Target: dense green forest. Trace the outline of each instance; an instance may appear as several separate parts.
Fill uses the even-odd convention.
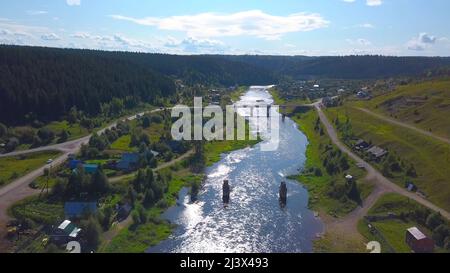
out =
[[[346,79],[373,79],[404,76],[415,76],[421,74],[427,70],[434,70],[443,67],[450,66],[450,57],[395,57],[369,55],[365,56],[331,56],[317,57],[295,56],[222,56],[224,58],[229,60],[242,62],[266,69],[272,69],[276,72],[278,76],[289,76],[298,79],[325,78]]]
[[[401,76],[412,76],[420,74],[427,70],[450,65],[450,58],[358,56],[334,57],[274,56],[249,56],[198,55],[188,56],[123,52],[112,52],[93,50],[63,49],[35,47],[7,46],[0,46],[0,122],[11,125],[15,125],[37,120],[46,122],[59,119],[68,113],[73,106],[87,114],[93,116],[102,112],[102,106],[112,102],[114,98],[119,99],[128,107],[143,101],[156,104],[164,97],[169,97],[176,92],[175,79],[181,79],[185,85],[197,84],[231,86],[238,85],[275,84],[283,77],[287,76],[297,79],[321,78],[368,79]]]
[[[69,111],[73,106],[89,114],[95,115],[101,111],[101,105],[111,101],[115,98],[123,99],[127,103],[135,103],[139,101],[153,102],[159,97],[174,94],[176,90],[174,83],[171,79],[159,73],[125,60],[119,60],[105,56],[100,52],[88,52],[77,50],[5,46],[4,46],[0,50],[0,121],[9,124],[15,124],[30,120],[37,119],[41,121],[58,119]]]
[[[114,57],[131,61],[137,64],[143,65],[145,67],[149,67],[163,74],[183,80],[185,84],[190,85],[194,84],[230,86],[239,85],[267,85],[272,84],[277,81],[276,73],[272,68],[259,66],[255,64],[246,63],[239,60],[230,60],[211,55],[195,55],[189,56],[161,54],[109,53]]]
[[[234,62],[211,56],[180,56],[160,54],[150,54],[123,52],[111,52],[92,50],[60,49],[50,48],[10,46],[0,46],[0,122],[8,124],[19,124],[37,119],[41,121],[49,121],[58,119],[69,112],[74,105],[79,110],[91,115],[100,113],[102,104],[111,102],[114,98],[123,99],[125,103],[134,104],[140,101],[156,104],[158,98],[172,96],[176,90],[174,79],[182,79],[184,83],[189,85],[195,83],[230,86],[234,85],[267,84],[275,82],[275,77],[266,71],[241,62]]]

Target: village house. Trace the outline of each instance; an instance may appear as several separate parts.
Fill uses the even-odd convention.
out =
[[[406,230],[406,236],[405,240],[407,245],[416,253],[432,253],[434,250],[434,241],[421,232],[417,227],[412,227]]]
[[[65,244],[71,241],[77,240],[81,231],[81,229],[76,226],[69,220],[64,220],[53,232],[51,236],[51,240],[55,243],[59,245]]]
[[[371,97],[369,93],[367,88],[363,88],[363,89],[357,92],[356,97],[360,99],[370,99]]]
[[[377,146],[374,146],[367,150],[367,151],[373,160],[379,161],[382,158],[389,153],[385,150]]]
[[[66,202],[64,206],[64,210],[65,216],[68,219],[79,219],[86,215],[92,215],[96,213],[97,211],[97,203],[95,202]]]
[[[79,162],[75,161],[71,162],[69,162],[69,166],[75,174],[77,172],[77,168],[80,166],[81,166],[86,174],[94,174],[98,171],[99,167],[98,165],[94,164],[80,164]]]
[[[139,159],[140,157],[138,153],[123,153],[121,159],[116,165],[116,168],[119,170],[129,172],[127,171],[132,171],[138,168],[139,163]]]
[[[68,166],[71,170],[76,169],[78,166],[83,164],[84,163],[80,160],[73,159],[69,161]]]

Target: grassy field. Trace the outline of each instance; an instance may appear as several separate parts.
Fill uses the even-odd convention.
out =
[[[162,135],[162,132],[164,132],[164,125],[163,123],[157,124],[159,123],[152,123],[150,127],[146,129],[144,129],[145,131],[149,136],[150,140],[152,143],[159,142],[160,139]]]
[[[425,192],[428,198],[433,202],[447,210],[450,210],[450,176],[450,145],[441,142],[430,137],[424,136],[414,131],[403,128],[380,120],[353,108],[347,105],[340,107],[327,109],[326,112],[330,119],[334,121],[337,116],[342,122],[349,117],[353,132],[358,138],[362,138],[388,150],[397,156],[408,165],[413,163],[417,173],[415,178],[407,177],[401,173],[393,176],[392,180],[403,187],[406,179],[413,181],[421,191]],[[380,168],[376,163],[374,166]]]
[[[66,121],[55,121],[44,127],[47,128],[58,134],[62,131],[65,130],[69,133],[69,137],[68,140],[72,140],[75,139],[80,138],[89,134],[89,130],[83,127],[78,123],[72,124],[70,124]]]
[[[134,147],[130,147],[131,139],[131,135],[129,134],[127,135],[121,136],[121,137],[111,144],[110,149],[114,150],[125,151],[133,151],[137,149]]]
[[[306,153],[305,171],[300,175],[293,177],[308,188],[310,199],[310,204],[311,208],[325,212],[330,215],[337,217],[346,215],[357,207],[357,203],[351,200],[340,200],[330,197],[329,193],[332,189],[331,182],[340,183],[345,183],[345,174],[350,174],[356,178],[358,188],[360,192],[361,199],[363,199],[371,193],[373,186],[364,181],[365,171],[356,167],[354,163],[349,160],[350,170],[332,175],[328,174],[323,165],[323,154],[326,146],[330,144],[330,141],[326,135],[322,135],[314,129],[318,116],[316,112],[312,110],[304,114],[298,114],[292,118],[299,126],[300,130],[307,136],[309,142]],[[320,169],[321,175],[316,175],[317,169]]]
[[[256,140],[250,140],[249,137],[251,133],[250,128],[248,121],[245,121],[245,140],[235,140],[237,139],[231,141],[227,140],[219,141],[209,141],[204,144],[204,151],[206,163],[206,166],[210,166],[221,159],[221,154],[226,153],[236,150],[244,149],[244,148],[253,146],[260,142],[260,139]],[[239,119],[243,117],[238,116]],[[235,137],[236,139],[236,132]]]
[[[0,158],[0,186],[3,186],[13,181],[13,180],[23,176],[28,173],[46,164],[46,161],[51,158],[53,159],[59,156],[60,152],[52,151],[54,152],[42,152],[19,156],[13,157]]]
[[[143,225],[135,226],[131,226],[122,230],[111,242],[108,246],[101,250],[99,252],[112,253],[143,253],[148,248],[157,244],[161,241],[167,239],[171,233],[173,227],[169,223],[162,221],[158,222],[150,222]]]
[[[392,193],[388,193],[379,198],[374,206],[370,210],[368,214],[371,215],[385,215],[388,213],[392,213],[399,214],[408,212],[417,208],[419,205],[415,202],[408,198],[398,194]]]
[[[61,140],[59,136],[62,131],[68,131],[68,138],[64,141],[68,141],[80,138],[86,136],[90,133],[89,130],[83,127],[78,123],[73,124],[69,124],[68,121],[54,121],[44,126],[43,128],[51,130],[55,135],[54,139],[49,143],[44,144],[49,145],[59,143],[57,142]],[[12,128],[18,132],[26,130],[33,131],[35,135],[39,129],[34,128],[30,126],[20,126]],[[19,151],[26,150],[32,148],[36,148],[30,143],[21,143],[15,150]]]
[[[221,154],[226,153],[236,150],[244,149],[244,148],[252,146],[258,143],[258,140],[235,140],[233,141],[217,141],[209,142],[205,143],[204,147],[205,151],[206,166],[210,166],[221,159]]]
[[[48,182],[48,187],[51,188],[57,183],[57,179],[56,176],[49,176],[51,177],[43,176],[39,176],[35,181],[35,186],[37,186],[37,188],[41,189],[46,187]]]
[[[269,90],[269,91],[272,96],[274,100],[274,104],[277,105],[285,105],[290,106],[288,105],[297,106],[303,104],[308,104],[312,102],[308,99],[295,99],[287,100],[281,97],[279,92],[276,87],[274,87]]]
[[[391,248],[398,253],[410,253],[411,251],[409,247],[405,242],[405,235],[408,228],[416,226],[422,231],[429,236],[431,236],[431,231],[422,225],[409,218],[404,219],[388,219],[370,223],[379,231],[386,241],[382,241],[379,237],[371,233],[365,221],[361,220],[358,224],[358,230],[368,241],[380,241],[382,248],[382,252],[392,252]],[[393,193],[389,193],[382,196],[370,210],[367,215],[372,216],[377,215],[379,216],[391,214],[399,215],[411,212],[423,206],[406,197]],[[437,253],[443,251],[441,248],[436,248]]]
[[[422,129],[431,131],[435,134],[445,137],[450,138],[450,78],[429,81],[400,86],[392,92],[376,97],[370,101],[357,103],[356,105],[368,108],[383,115],[394,118],[399,121],[404,122]]]
[[[230,97],[233,102],[234,102],[238,101],[243,94],[247,91],[249,87],[247,86],[240,86],[234,91],[230,93]]]

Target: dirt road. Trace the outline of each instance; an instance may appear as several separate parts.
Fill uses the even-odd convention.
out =
[[[368,174],[368,179],[374,182],[376,189],[387,192],[393,192],[400,194],[409,198],[434,211],[440,212],[442,216],[449,220],[450,220],[450,213],[427,200],[395,184],[384,176],[372,166],[350,150],[347,146],[340,141],[334,128],[322,110],[322,103],[318,102],[314,104],[320,119],[333,143],[342,151],[348,155],[358,164],[359,164],[365,168]],[[365,212],[374,204],[376,195],[362,204],[364,205],[349,215],[350,219],[359,217]]]
[[[155,171],[155,172],[160,170],[171,166],[178,162],[179,162],[185,159],[190,156],[194,153],[194,150],[192,149],[180,156],[168,162],[163,163],[161,164],[157,167],[152,170]],[[111,182],[116,182],[128,177],[131,177],[129,176],[134,174],[132,173],[133,174],[128,174],[121,176],[114,177],[108,180]]]

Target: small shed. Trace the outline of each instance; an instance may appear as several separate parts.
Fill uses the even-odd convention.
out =
[[[131,212],[132,208],[133,207],[129,204],[127,203],[119,207],[117,214],[117,217],[118,221],[122,221],[126,219]]]
[[[407,228],[405,241],[408,246],[416,253],[432,253],[434,250],[434,241],[430,238],[429,238],[416,227],[412,227],[408,229]]]
[[[377,146],[373,146],[373,147],[366,151],[370,154],[373,159],[378,160],[384,157],[388,152],[385,150]]]
[[[355,147],[358,150],[365,150],[369,148],[370,146],[370,144],[364,140],[363,139],[359,139],[355,144],[354,148]]]
[[[157,157],[160,153],[156,151],[152,150],[150,151],[154,157]]]
[[[407,182],[406,185],[407,190],[411,192],[416,191],[417,189],[416,185],[415,184],[411,182]]]

